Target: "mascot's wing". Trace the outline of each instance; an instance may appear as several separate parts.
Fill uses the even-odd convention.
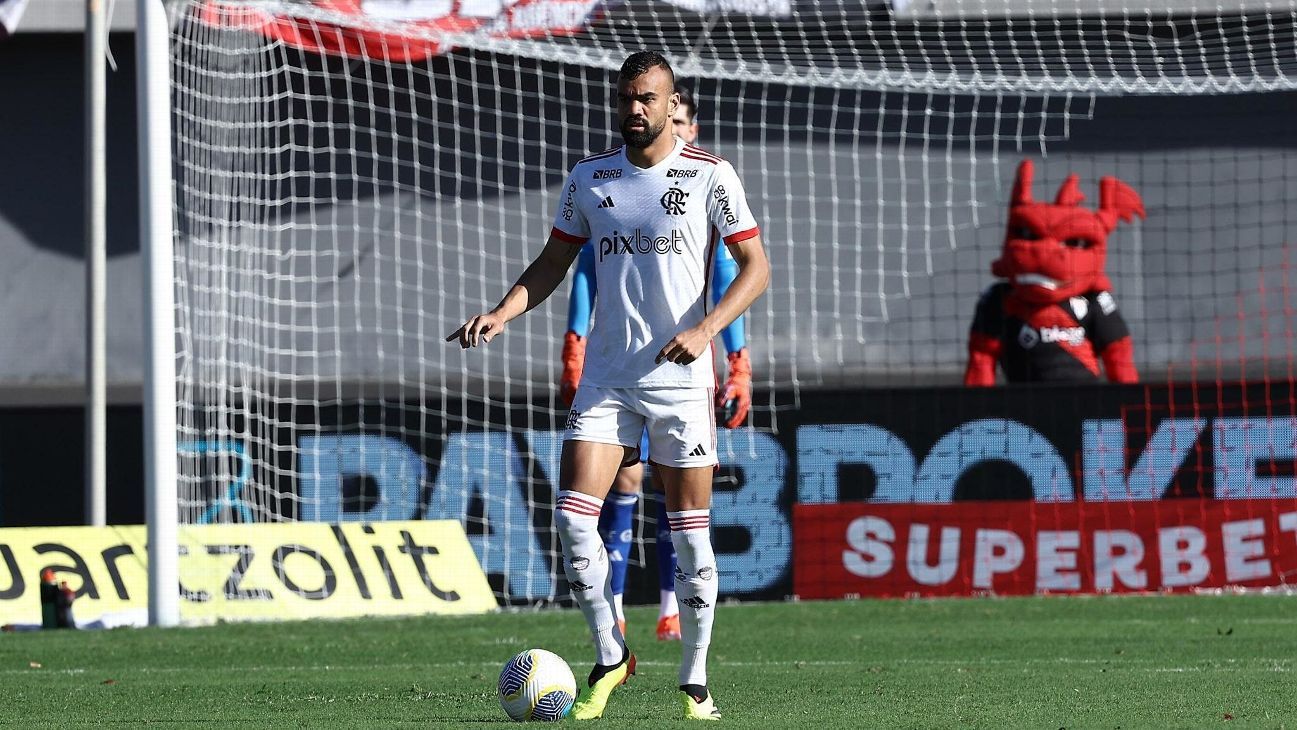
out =
[[[1100,181],[1100,205],[1097,214],[1109,231],[1114,230],[1119,220],[1131,223],[1135,214],[1144,219],[1146,215],[1141,197],[1134,189],[1115,177],[1103,177]]]

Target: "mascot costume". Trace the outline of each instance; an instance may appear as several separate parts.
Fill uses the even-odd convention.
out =
[[[1068,176],[1052,204],[1032,200],[1033,163],[1025,159],[1019,166],[1013,189],[1002,256],[990,265],[993,274],[1008,281],[993,284],[979,300],[971,329],[965,385],[994,386],[997,361],[1009,382],[1096,382],[1102,371],[1112,383],[1138,383],[1130,333],[1119,312],[1104,270],[1107,238],[1120,221],[1132,222],[1134,215],[1145,216],[1143,204],[1137,192],[1113,176],[1101,178],[1098,211],[1083,208],[1078,175]]]

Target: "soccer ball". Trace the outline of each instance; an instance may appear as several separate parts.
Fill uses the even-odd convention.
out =
[[[574,704],[577,692],[575,678],[568,664],[558,655],[542,649],[531,649],[518,654],[506,663],[500,674],[498,688],[500,702],[507,715],[514,721],[556,721],[566,717]]]

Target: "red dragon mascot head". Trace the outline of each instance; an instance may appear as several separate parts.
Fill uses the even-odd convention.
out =
[[[1002,256],[990,265],[993,275],[1009,279],[1013,286],[1013,296],[1023,301],[1041,304],[1061,302],[1089,291],[1112,289],[1105,272],[1106,238],[1120,221],[1132,222],[1134,215],[1145,216],[1142,200],[1132,188],[1114,177],[1103,177],[1100,181],[1099,207],[1096,212],[1079,206],[1083,199],[1077,174],[1070,175],[1061,186],[1053,203],[1037,202],[1032,197],[1033,162],[1028,159],[1020,162],[1013,188]]]

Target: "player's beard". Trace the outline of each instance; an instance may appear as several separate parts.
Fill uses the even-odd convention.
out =
[[[621,122],[620,130],[624,141],[628,146],[639,149],[644,149],[651,145],[663,132],[670,119],[665,119],[656,126],[651,125],[645,117],[628,117]],[[630,129],[629,125],[632,120],[644,119],[646,127],[643,131]]]

